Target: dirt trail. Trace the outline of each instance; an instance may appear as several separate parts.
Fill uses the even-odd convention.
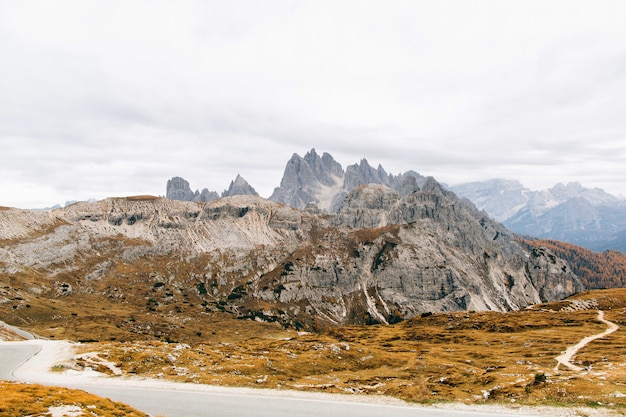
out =
[[[604,311],[600,310],[598,312],[598,320],[610,326],[602,333],[583,338],[580,342],[573,346],[568,347],[565,352],[556,358],[557,364],[554,369],[554,372],[558,372],[559,366],[563,365],[573,371],[581,371],[584,369],[575,365],[570,362],[573,356],[581,349],[594,340],[604,337],[614,332],[619,329],[619,325],[604,319]]]

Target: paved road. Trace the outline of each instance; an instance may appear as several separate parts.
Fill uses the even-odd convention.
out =
[[[28,340],[32,340],[36,338],[32,334],[21,329],[17,327],[12,326],[2,321],[0,321],[0,326],[4,327],[9,330],[24,338]]]
[[[193,385],[186,387],[179,385],[173,389],[147,388],[124,385],[108,385],[114,380],[107,378],[107,385],[84,385],[59,382],[55,384],[84,390],[116,401],[120,401],[151,414],[169,417],[380,417],[462,417],[479,416],[526,417],[520,413],[485,412],[485,410],[469,411],[435,409],[431,407],[405,406],[357,402],[318,398],[291,396],[263,391],[257,393],[242,393],[235,390],[222,392],[204,391]],[[37,353],[40,347],[36,344],[20,344],[20,342],[7,342],[0,345],[0,379],[15,379],[12,372],[28,359]]]
[[[37,353],[41,348],[40,346],[32,345],[15,345],[8,344],[0,346],[0,380],[15,380],[13,374],[13,370]]]
[[[199,392],[187,391],[169,391],[153,389],[127,389],[104,387],[77,387],[102,396],[124,402],[153,415],[164,415],[168,417],[352,417],[461,417],[495,415],[482,412],[466,412],[418,407],[349,402],[293,397]],[[508,415],[499,413],[496,415],[505,417]],[[515,417],[521,417],[518,413]]]

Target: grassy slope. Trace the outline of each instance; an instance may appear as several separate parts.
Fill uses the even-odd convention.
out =
[[[606,318],[622,326],[626,325],[626,290],[619,289],[586,293],[567,301],[540,306],[534,309],[508,313],[484,312],[464,312],[434,315],[387,326],[355,326],[338,328],[322,334],[299,334],[274,327],[258,327],[251,321],[240,321],[236,331],[208,336],[201,342],[189,345],[155,342],[100,343],[84,345],[83,350],[100,352],[100,357],[116,364],[126,373],[198,383],[238,386],[270,387],[347,393],[384,394],[418,402],[447,401],[463,401],[469,403],[500,402],[524,404],[596,405],[600,404],[626,411],[626,402],[622,395],[626,393],[626,330],[622,328],[608,337],[591,343],[574,358],[574,363],[587,368],[583,373],[562,369],[554,372],[555,358],[568,346],[573,345],[586,336],[602,332],[607,326],[597,320],[597,308],[605,310]],[[590,309],[567,311],[586,306]]]
[[[83,391],[56,387],[52,387],[30,384],[25,384],[0,381],[0,415],[5,416],[50,415],[49,413],[55,410],[60,411],[65,406],[67,411],[83,412],[83,414],[98,417],[115,417],[119,416],[136,417],[149,417],[144,413],[140,412],[124,404],[101,398]]]

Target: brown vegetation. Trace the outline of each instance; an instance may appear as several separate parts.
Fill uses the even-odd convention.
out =
[[[97,417],[116,417],[120,416],[133,417],[148,417],[148,415],[119,402],[115,402],[78,390],[29,384],[0,381],[0,416],[29,416],[50,415],[51,411],[64,409],[76,412],[82,411],[86,415]]]
[[[138,195],[136,196],[129,196],[124,198],[128,201],[151,201],[159,199],[161,197],[149,195]]]
[[[523,245],[530,248],[544,246],[556,255],[556,256],[565,260],[569,263],[573,271],[583,282],[586,287],[591,289],[614,288],[622,288],[626,287],[626,255],[618,251],[610,250],[600,253],[595,252],[569,243],[552,240],[519,240]]]
[[[498,402],[524,404],[577,405],[603,405],[622,410],[626,408],[625,394],[626,376],[626,331],[621,328],[611,335],[588,345],[574,359],[574,363],[586,369],[582,373],[566,370],[553,371],[556,357],[569,346],[589,335],[601,333],[607,326],[597,320],[597,308],[604,309],[608,319],[622,326],[626,324],[626,289],[585,293],[568,301],[538,306],[534,309],[507,313],[485,312],[465,312],[434,314],[393,325],[353,326],[336,328],[321,334],[286,331],[277,326],[256,327],[258,323],[242,320],[234,333],[209,334],[200,342],[189,344],[154,342],[100,343],[83,345],[83,351],[98,351],[101,359],[113,362],[125,373],[187,382],[223,385],[264,387],[344,393],[383,394],[418,402],[459,401],[470,403]]]

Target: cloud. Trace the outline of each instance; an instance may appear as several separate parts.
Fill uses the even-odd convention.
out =
[[[541,187],[572,180],[626,194],[623,178],[626,90],[625,3],[618,1],[480,1],[394,2],[383,4],[372,1],[345,2],[157,1],[0,1],[0,148],[1,205],[42,206],[73,199],[131,194],[163,194],[166,180],[175,175],[186,177],[194,187],[221,190],[240,172],[262,195],[268,196],[279,183],[285,163],[294,152],[303,154],[312,147],[332,154],[344,167],[365,158],[395,173],[412,169],[450,183],[501,176],[520,179],[525,185]]]

